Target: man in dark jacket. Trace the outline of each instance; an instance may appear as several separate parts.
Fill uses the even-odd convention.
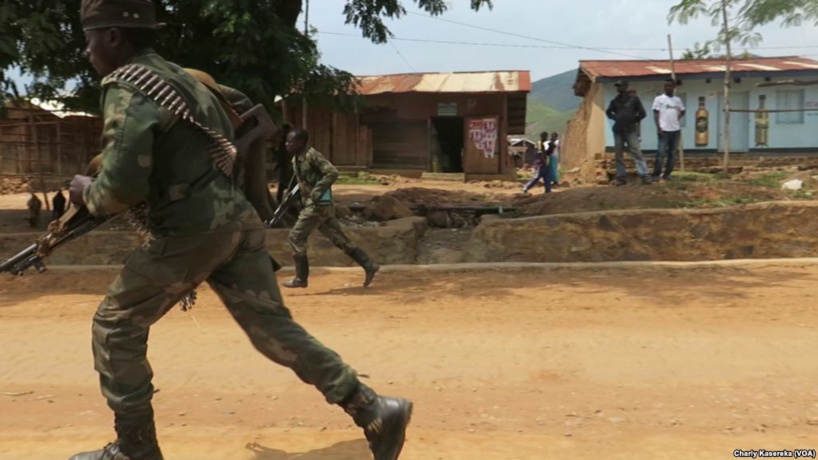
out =
[[[628,83],[621,80],[615,83],[618,94],[610,103],[606,111],[607,118],[614,120],[613,131],[615,143],[616,177],[616,185],[627,185],[627,172],[624,162],[624,149],[626,143],[629,152],[635,162],[638,174],[642,179],[643,185],[652,183],[646,163],[641,152],[638,128],[638,123],[646,117],[646,112],[641,101],[637,96],[628,94]]]

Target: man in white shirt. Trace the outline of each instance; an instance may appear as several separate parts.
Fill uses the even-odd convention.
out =
[[[661,179],[670,180],[681,138],[681,127],[680,120],[684,117],[686,110],[680,98],[674,95],[675,85],[674,80],[667,80],[664,86],[665,93],[656,97],[653,103],[654,119],[656,124],[658,136],[658,147],[654,165],[653,180],[657,182]]]

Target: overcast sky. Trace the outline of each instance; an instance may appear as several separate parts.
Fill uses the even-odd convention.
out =
[[[346,0],[311,0],[309,23],[319,31],[317,38],[324,63],[361,75],[419,72],[518,69],[531,71],[534,80],[577,68],[579,60],[618,59],[664,59],[668,57],[667,35],[671,34],[676,58],[684,49],[714,37],[718,31],[707,18],[685,26],[667,24],[667,13],[678,0],[494,0],[494,9],[475,12],[469,8],[469,0],[450,0],[451,10],[438,18],[430,18],[415,7],[413,0],[402,0],[410,14],[389,22],[389,26],[396,38],[456,42],[480,43],[484,45],[470,45],[393,40],[390,44],[376,45],[360,37],[360,31],[344,23],[343,6]],[[750,52],[764,56],[798,55],[818,59],[818,28],[811,25],[785,29],[776,24],[759,29],[765,40]],[[512,36],[468,26],[474,26],[527,37]],[[298,27],[303,28],[303,13]]]

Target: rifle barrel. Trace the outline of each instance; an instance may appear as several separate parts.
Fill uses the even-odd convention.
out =
[[[17,265],[21,262],[35,254],[38,246],[36,242],[16,255],[8,259],[1,264],[0,265],[0,272],[10,271]]]

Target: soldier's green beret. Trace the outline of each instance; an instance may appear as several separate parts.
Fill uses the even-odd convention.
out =
[[[83,30],[88,30],[113,27],[140,28],[156,29],[158,27],[153,2],[149,0],[82,0],[81,9],[81,19]]]

